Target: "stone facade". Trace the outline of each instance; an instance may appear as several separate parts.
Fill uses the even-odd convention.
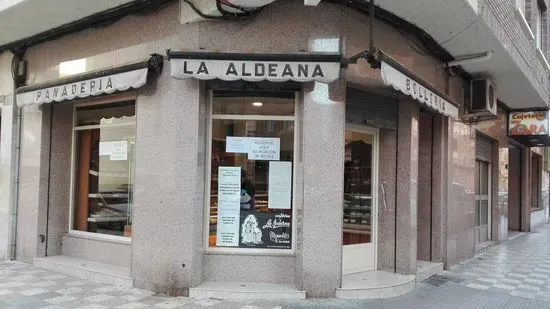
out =
[[[341,71],[340,79],[330,84],[310,83],[303,86],[298,116],[300,125],[299,158],[295,166],[299,178],[295,193],[297,243],[293,254],[258,255],[213,254],[205,251],[205,219],[206,127],[206,90],[203,82],[171,79],[168,62],[162,74],[140,89],[123,94],[136,101],[137,117],[134,213],[132,241],[105,241],[69,235],[70,168],[73,103],[23,107],[19,180],[16,259],[31,262],[36,257],[61,254],[129,268],[135,286],[164,293],[180,295],[204,281],[234,281],[291,283],[315,297],[332,297],[342,281],[342,222],[344,135],[346,126],[346,88],[351,86],[392,97],[399,102],[398,130],[380,129],[380,181],[389,193],[383,201],[387,208],[378,215],[378,269],[405,274],[416,274],[417,259],[429,259],[450,266],[474,256],[474,174],[476,133],[481,132],[495,140],[492,196],[499,197],[507,185],[505,176],[499,177],[508,144],[504,118],[472,125],[435,115],[430,126],[422,123],[423,106],[384,86],[378,70],[372,69],[366,61],[362,60]],[[181,25],[178,16],[178,6],[174,4],[149,15],[128,17],[109,26],[69,35],[31,47],[24,58],[28,61],[29,85],[59,79],[59,63],[84,58],[87,71],[122,65],[167,50],[206,50],[274,53],[341,52],[348,57],[368,49],[368,16],[344,6],[322,2],[318,7],[306,7],[295,1],[278,1],[249,22],[207,21]],[[375,20],[375,45],[462,105],[467,84],[461,77],[448,75],[440,61],[413,48],[400,31],[379,20]],[[13,179],[13,157],[4,157],[5,150],[12,150],[14,132],[5,122],[13,124],[16,109],[6,103],[2,108],[2,128],[0,156],[0,223],[9,221],[12,202],[7,179]],[[507,239],[507,201],[494,198],[491,206],[494,241]],[[7,257],[9,227],[0,224],[0,260]],[[536,81],[548,97],[546,77]],[[419,161],[429,162],[431,173],[420,170]],[[7,69],[1,56],[0,79]],[[417,207],[419,202],[431,203],[431,209]],[[429,132],[432,142],[418,141]],[[430,195],[417,196],[428,187]],[[548,176],[545,172],[544,183],[548,186]],[[547,202],[548,190],[543,191]],[[432,158],[426,158],[428,149]]]

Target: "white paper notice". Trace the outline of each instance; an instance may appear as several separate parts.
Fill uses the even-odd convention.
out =
[[[241,137],[227,136],[226,139],[226,152],[229,153],[248,153],[250,148],[249,143],[249,138],[247,137]]]
[[[110,160],[113,161],[127,160],[128,146],[128,142],[126,141],[114,141],[116,142],[112,142],[112,147],[110,155]]]
[[[127,160],[128,145],[128,141],[105,141],[99,143],[99,155],[109,155],[111,161]]]
[[[268,208],[273,209],[291,209],[292,167],[292,162],[278,161],[270,161],[269,164],[268,193]]]
[[[240,207],[241,173],[241,167],[219,167],[218,174],[218,208],[217,221],[216,244],[218,246],[238,246],[239,234]]]
[[[263,138],[258,137],[254,138],[249,138],[250,147],[248,155],[248,160],[255,160],[278,161],[280,158],[280,138]]]

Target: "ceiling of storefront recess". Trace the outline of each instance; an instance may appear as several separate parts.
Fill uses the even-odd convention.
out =
[[[100,0],[86,1],[64,0],[0,0],[0,45],[23,39],[50,29],[58,27],[101,11],[105,11],[126,3],[133,2],[128,0]]]

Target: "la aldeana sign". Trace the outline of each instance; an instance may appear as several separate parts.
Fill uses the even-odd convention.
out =
[[[171,65],[171,73],[172,77],[181,79],[188,78],[193,78],[204,80],[218,79],[228,81],[242,80],[255,82],[264,80],[278,82],[290,81],[305,82],[316,81],[328,83],[339,78],[340,62],[318,62],[296,61],[251,61],[236,60],[190,59],[170,59]]]

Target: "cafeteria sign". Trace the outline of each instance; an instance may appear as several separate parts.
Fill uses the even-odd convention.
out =
[[[172,77],[180,79],[189,78],[194,78],[202,80],[220,79],[226,81],[244,80],[254,82],[266,80],[276,82],[292,81],[301,82],[319,81],[325,83],[331,82],[339,78],[340,66],[340,58],[333,55],[316,55],[300,54],[296,55],[242,54],[220,53],[169,53]]]
[[[529,135],[549,135],[549,127],[548,110],[541,110],[539,111],[517,112],[511,112],[509,115],[509,125],[508,130],[510,136]]]

